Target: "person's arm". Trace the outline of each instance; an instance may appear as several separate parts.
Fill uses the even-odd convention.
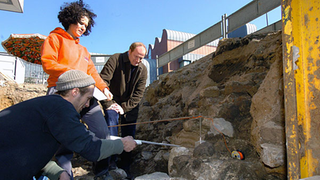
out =
[[[63,73],[69,70],[71,70],[71,68],[65,65],[59,63],[58,60],[60,45],[59,38],[56,36],[48,36],[41,47],[41,56],[42,66],[45,72],[48,74],[57,78]]]
[[[116,55],[111,56],[105,64],[103,68],[100,73],[101,78],[102,78],[107,85],[110,86],[111,80],[113,78],[115,69],[116,69],[116,64],[119,57],[119,54],[114,54]]]
[[[134,108],[139,104],[143,96],[145,89],[147,77],[147,72],[146,68],[143,68],[141,75],[135,87],[133,94],[128,100],[129,101],[124,102],[120,104],[124,111],[125,112],[131,111]]]
[[[136,146],[137,145],[132,136],[126,136],[126,137],[119,139],[115,140],[111,140],[103,139],[102,141],[100,157],[99,157],[98,161],[108,157],[112,155],[108,153],[110,147],[109,142],[112,141],[121,141],[121,142],[123,146],[123,150],[127,152],[129,152],[133,150]]]
[[[113,78],[115,69],[116,69],[116,64],[120,54],[116,54],[112,56],[111,56],[105,64],[101,72],[100,71],[100,76],[107,85],[108,86],[110,86],[111,80]],[[106,101],[101,101],[101,103],[104,107],[108,108],[113,102],[108,101],[104,100]]]
[[[100,156],[107,157],[114,154],[118,154],[122,153],[123,149],[123,145],[121,141],[103,140],[96,137],[92,132],[88,131],[84,125],[79,121],[80,115],[76,111],[71,103],[67,102],[62,103],[59,101],[61,104],[53,113],[48,115],[47,125],[51,133],[56,140],[67,148],[73,151],[79,153],[83,157],[90,161],[94,162],[98,160]],[[102,146],[104,146],[104,151],[100,151]]]

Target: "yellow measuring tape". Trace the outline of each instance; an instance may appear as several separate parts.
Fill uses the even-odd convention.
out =
[[[237,150],[238,151],[232,151],[231,157],[232,156],[234,158],[236,158],[240,160],[243,160],[244,159],[244,155],[241,151]]]

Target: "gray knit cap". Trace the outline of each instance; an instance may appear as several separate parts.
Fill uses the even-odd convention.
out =
[[[85,87],[90,85],[95,84],[95,82],[93,78],[89,75],[88,76],[85,72],[78,70],[70,70],[60,75],[56,84],[56,90],[60,91],[69,90],[69,89]]]

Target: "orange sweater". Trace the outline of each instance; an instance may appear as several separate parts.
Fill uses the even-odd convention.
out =
[[[65,72],[72,69],[80,70],[85,72],[93,77],[96,83],[95,85],[103,92],[105,88],[109,89],[106,83],[102,80],[93,63],[91,59],[91,56],[85,47],[79,44],[79,38],[74,40],[71,35],[61,28],[58,27],[51,32],[44,42],[41,48],[41,56],[42,66],[45,72],[49,74],[48,83],[48,87],[56,86],[56,83],[60,75]]]

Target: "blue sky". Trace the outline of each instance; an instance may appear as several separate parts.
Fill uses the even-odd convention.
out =
[[[127,51],[131,43],[137,41],[143,42],[147,46],[154,43],[156,37],[161,37],[163,29],[167,29],[197,34],[210,27],[220,21],[223,14],[229,15],[236,11],[250,2],[251,0],[176,0],[137,0],[133,1],[125,0],[84,0],[90,7],[97,16],[95,19],[96,23],[89,36],[84,36],[80,38],[80,43],[87,48],[89,52],[111,54]],[[1,42],[8,38],[11,34],[20,34],[39,33],[47,36],[56,27],[62,27],[57,18],[60,7],[64,2],[73,2],[73,0],[24,0],[24,13],[18,13],[0,10],[0,16],[2,20],[0,31],[0,40]],[[281,11],[279,7],[268,14],[268,20],[269,24],[280,20],[281,16]],[[263,16],[251,22],[259,29],[266,26],[266,16]],[[0,45],[0,53],[5,50]]]

